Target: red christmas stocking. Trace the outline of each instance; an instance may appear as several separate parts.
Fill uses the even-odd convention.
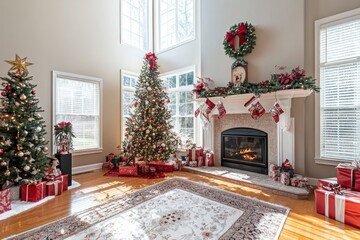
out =
[[[196,118],[197,118],[202,109],[204,104],[201,104],[195,111],[194,113],[195,117]]]
[[[205,103],[202,109],[202,113],[209,121],[209,115],[215,107],[215,105],[211,100],[207,99],[206,99]]]
[[[218,119],[220,119],[226,114],[226,110],[221,100],[219,100],[219,102],[217,104],[218,114],[219,112],[218,116]]]
[[[259,100],[256,96],[253,96],[252,98],[247,101],[244,105],[244,107],[248,108],[248,110],[250,113],[252,118],[256,120],[260,118],[265,112],[265,110],[261,104]]]
[[[277,123],[279,122],[279,116],[283,113],[284,113],[283,109],[280,107],[279,103],[275,102],[275,103],[272,107],[269,112],[270,112],[276,124]]]

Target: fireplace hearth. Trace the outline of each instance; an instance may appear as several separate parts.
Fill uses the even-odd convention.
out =
[[[222,166],[234,168],[258,173],[264,174],[268,174],[268,157],[267,134],[266,132],[257,129],[251,128],[234,128],[223,131],[221,135],[221,164]]]

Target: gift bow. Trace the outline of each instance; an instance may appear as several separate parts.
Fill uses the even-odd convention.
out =
[[[333,194],[342,195],[344,194],[343,189],[341,186],[342,185],[330,183],[328,186],[322,186],[323,188],[324,189],[328,191],[332,191],[335,193]]]
[[[238,36],[239,36],[239,46],[241,46],[245,41],[246,27],[244,23],[241,23],[238,27],[238,28],[234,35],[233,33],[229,32],[226,33],[226,37],[227,43],[228,41],[234,50],[235,48],[235,37]]]
[[[360,160],[354,160],[351,164],[352,166],[358,169],[360,169]]]

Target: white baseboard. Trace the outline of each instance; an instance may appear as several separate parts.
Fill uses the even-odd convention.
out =
[[[102,167],[102,163],[95,163],[97,164],[83,165],[85,166],[73,167],[72,170],[72,174],[77,174],[87,172],[93,171],[99,169],[103,168]]]
[[[317,186],[317,184],[318,178],[314,178],[308,177],[308,184],[312,186]]]

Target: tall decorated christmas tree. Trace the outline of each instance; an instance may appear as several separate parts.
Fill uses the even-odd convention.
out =
[[[144,58],[144,62],[136,88],[134,99],[134,103],[130,117],[126,119],[125,139],[123,142],[123,147],[124,153],[128,155],[130,160],[147,161],[166,161],[172,153],[176,152],[178,141],[176,134],[172,131],[171,114],[166,105],[170,102],[164,88],[163,81],[158,78],[159,74],[157,62],[157,58],[154,53],[147,53]]]
[[[17,55],[15,61],[5,61],[13,66],[8,72],[8,77],[2,77],[2,88],[0,102],[1,103],[0,114],[0,189],[7,180],[16,184],[33,183],[40,179],[44,176],[44,171],[47,166],[49,161],[46,156],[48,149],[46,146],[47,142],[44,136],[46,133],[43,119],[39,112],[43,112],[38,105],[39,101],[34,97],[36,96],[35,85],[31,83],[32,76],[28,76],[27,66],[33,65]]]

